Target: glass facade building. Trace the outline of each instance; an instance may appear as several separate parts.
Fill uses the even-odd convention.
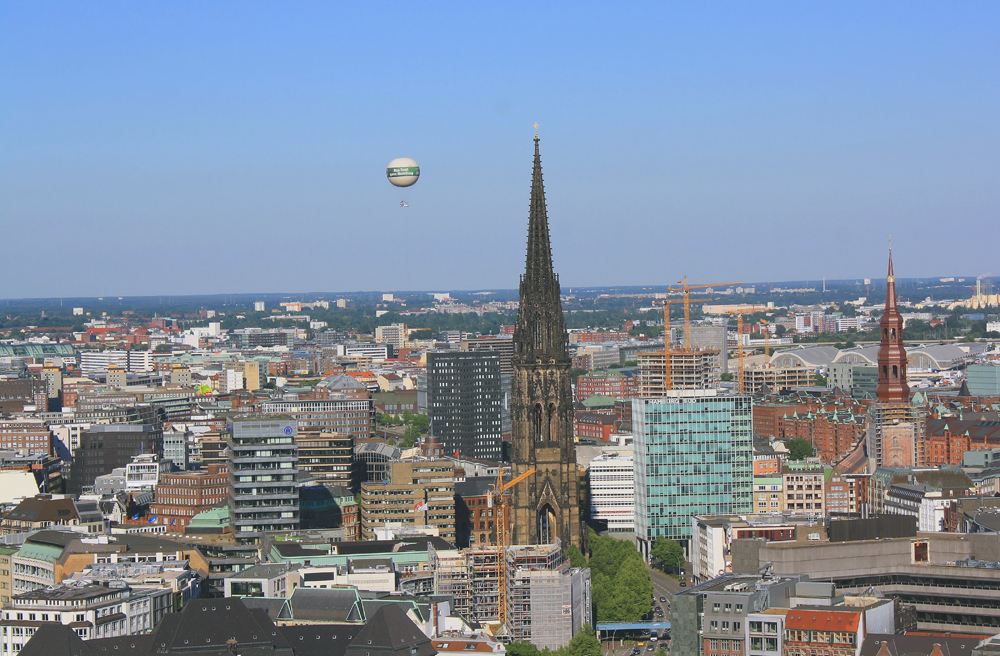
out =
[[[752,509],[753,459],[752,432],[752,401],[750,395],[723,395],[711,390],[673,390],[664,398],[632,399],[636,496],[635,518],[637,546],[647,558],[657,537],[666,537],[687,545],[692,535],[693,515],[750,513]]]
[[[299,494],[296,477],[298,457],[296,443],[297,421],[289,417],[255,415],[246,415],[231,419],[228,426],[227,455],[230,488],[229,507],[233,532],[236,537],[248,537],[253,534],[266,531],[294,530],[299,528]]]

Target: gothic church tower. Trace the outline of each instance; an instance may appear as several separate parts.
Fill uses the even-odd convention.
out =
[[[568,342],[561,305],[559,278],[553,271],[538,139],[536,135],[529,215],[526,268],[520,282],[520,306],[514,334],[513,387],[511,406],[512,432],[512,478],[533,468],[535,474],[513,488],[511,544],[548,544],[560,539],[564,548],[571,544],[581,547],[581,528],[577,484],[578,479],[573,431],[574,415],[569,371],[571,363],[567,348]]]

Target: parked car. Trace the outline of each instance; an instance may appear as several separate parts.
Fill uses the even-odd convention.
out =
[[[667,600],[668,599],[664,596],[662,596],[658,599],[661,603],[665,603]]]

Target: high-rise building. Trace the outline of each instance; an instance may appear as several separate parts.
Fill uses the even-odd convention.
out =
[[[561,303],[559,280],[553,269],[538,138],[536,134],[529,216],[526,268],[520,282],[520,302],[514,337],[513,380],[511,406],[512,436],[512,477],[533,469],[535,474],[513,488],[512,509],[512,544],[550,544],[559,538],[564,545],[581,545],[581,527],[577,486],[577,468],[573,432],[574,418],[567,336]]]
[[[309,473],[325,485],[351,487],[353,480],[354,457],[353,459],[355,437],[349,433],[327,432],[316,429],[299,430],[296,440],[298,447],[298,466],[301,471]]]
[[[426,383],[426,399],[430,430],[440,441],[446,452],[450,454],[457,450],[461,455],[491,460],[500,460],[502,453],[502,423],[501,419],[503,395],[500,354],[486,352],[437,351],[427,353],[426,376],[420,379]]]
[[[80,494],[89,486],[93,485],[95,478],[109,473],[116,468],[125,468],[137,454],[144,454],[162,455],[163,432],[159,425],[145,424],[101,424],[92,426],[81,434],[79,447],[74,451],[70,480],[69,491],[74,494]]]
[[[406,346],[408,339],[407,324],[389,324],[391,325],[376,326],[375,341],[392,345],[397,350]]]
[[[233,534],[238,537],[249,537],[259,532],[295,529],[299,528],[299,496],[297,485],[298,448],[296,444],[297,423],[293,418],[285,416],[239,415],[231,419],[228,428],[229,433],[227,453],[229,476],[229,508]]]
[[[673,390],[661,399],[633,399],[632,411],[636,492],[636,535],[640,551],[647,556],[657,537],[666,537],[685,544],[690,540],[692,528],[691,516],[706,514],[749,514],[752,510],[753,463],[752,426],[752,401],[750,395],[722,395],[713,390]]]
[[[186,470],[189,466],[189,438],[192,434],[188,431],[168,431],[163,433],[163,458],[170,461],[180,470]]]

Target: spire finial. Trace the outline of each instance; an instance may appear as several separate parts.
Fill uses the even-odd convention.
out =
[[[536,120],[536,122],[532,125],[535,129],[535,137],[536,141],[539,137],[538,132],[539,125]]]

